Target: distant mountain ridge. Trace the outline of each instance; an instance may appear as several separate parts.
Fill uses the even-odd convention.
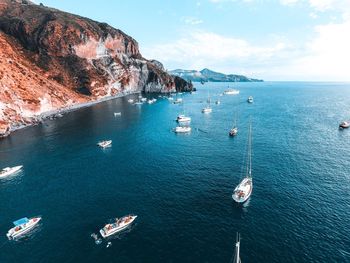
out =
[[[201,82],[209,82],[207,81],[214,82],[261,82],[264,80],[249,78],[247,77],[242,75],[230,74],[225,74],[213,71],[209,69],[206,68],[200,71],[194,70],[190,70],[178,69],[169,71],[170,74],[173,75],[181,77],[188,81]]]

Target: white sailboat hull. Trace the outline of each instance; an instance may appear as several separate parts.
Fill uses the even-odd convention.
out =
[[[0,178],[3,178],[15,173],[21,170],[23,166],[21,164],[20,166],[10,167],[12,168],[8,167],[3,169],[0,173]]]
[[[232,195],[233,200],[238,203],[243,203],[247,201],[250,197],[252,193],[253,187],[252,177],[245,177],[235,189]]]

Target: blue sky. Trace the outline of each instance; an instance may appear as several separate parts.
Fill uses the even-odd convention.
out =
[[[60,0],[42,0],[42,4],[101,21],[106,22],[130,35],[138,41],[141,52],[144,57],[161,61],[167,69],[183,68],[200,70],[205,67],[227,73],[236,73],[271,80],[283,80],[350,81],[350,54],[348,50],[350,45],[350,0],[172,0],[127,1],[117,0],[90,0],[82,1]]]

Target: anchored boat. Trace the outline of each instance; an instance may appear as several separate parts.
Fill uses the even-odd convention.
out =
[[[242,180],[236,187],[233,192],[232,196],[233,200],[237,202],[238,203],[243,203],[248,200],[252,193],[253,188],[252,173],[252,168],[251,147],[251,124],[249,130],[248,145],[247,164],[245,177]]]
[[[187,126],[177,126],[174,130],[175,133],[187,133],[191,132],[191,127]]]
[[[206,107],[202,109],[202,113],[206,113],[204,114],[210,113],[212,112],[212,108],[210,106],[210,102],[211,102],[209,94],[209,91],[208,94],[207,105]]]
[[[231,89],[229,89],[223,92],[225,93],[223,94],[228,95],[238,95],[239,94],[239,90]]]
[[[113,223],[107,224],[100,230],[100,233],[103,238],[105,238],[115,234],[125,229],[132,224],[137,217],[136,215],[128,215],[118,219],[119,218],[115,218]]]
[[[42,217],[34,217],[29,219],[26,217],[23,218],[15,221],[13,223],[15,226],[8,231],[7,236],[10,239],[14,239],[21,236],[26,233],[30,231],[32,229],[40,222],[41,218]]]
[[[23,166],[21,165],[19,166],[11,167],[7,167],[1,170],[0,173],[0,178],[2,178],[8,176],[17,172],[21,170]]]
[[[342,129],[346,128],[349,128],[350,126],[350,122],[348,121],[344,121],[339,124],[339,128],[344,128]]]
[[[112,140],[106,140],[104,141],[98,142],[98,144],[96,144],[102,148],[110,147],[112,144]]]
[[[253,103],[253,97],[251,96],[249,96],[247,100],[248,103]]]

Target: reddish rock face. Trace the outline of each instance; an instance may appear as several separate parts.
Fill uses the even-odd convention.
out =
[[[191,90],[193,86],[185,81],[175,81],[173,77],[164,71],[161,63],[144,59],[139,51],[137,42],[132,38],[121,31],[113,28],[106,24],[43,6],[33,4],[25,0],[1,0],[0,5],[0,133],[8,133],[11,129],[35,122],[37,116],[43,113],[77,104],[123,93],[130,93],[139,91],[152,92],[168,92],[178,90]]]

